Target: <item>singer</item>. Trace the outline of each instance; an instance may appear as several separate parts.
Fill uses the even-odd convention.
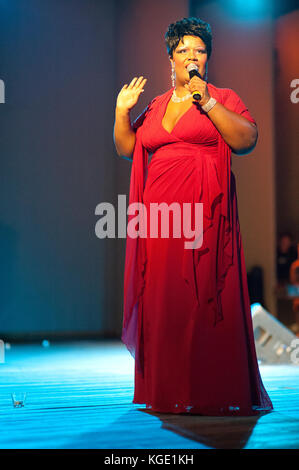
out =
[[[219,88],[208,82],[207,67],[212,51],[212,37],[210,25],[201,19],[190,17],[170,24],[165,36],[167,50],[172,69],[172,88],[153,99],[132,124],[129,113],[137,103],[147,81],[144,76],[134,77],[130,83],[123,86],[118,95],[115,110],[114,141],[118,155],[132,161],[129,203],[142,202],[150,215],[150,203],[168,204],[203,203],[203,244],[197,249],[184,249],[184,235],[176,239],[171,231],[168,238],[127,237],[124,282],[124,311],[122,340],[135,358],[135,387],[133,403],[144,404],[153,411],[165,413],[185,413],[215,416],[228,415],[252,415],[272,410],[273,406],[261,380],[255,349],[245,264],[238,215],[235,178],[231,168],[231,152],[240,155],[248,154],[255,146],[258,134],[256,123],[238,94],[229,88]]]

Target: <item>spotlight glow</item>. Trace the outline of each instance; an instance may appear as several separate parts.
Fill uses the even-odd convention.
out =
[[[251,314],[254,315],[258,309],[262,307],[260,303],[258,302],[251,304]]]
[[[238,19],[242,20],[251,21],[257,21],[262,19],[272,14],[273,8],[273,3],[269,0],[246,0],[248,1],[240,0],[227,0],[224,3],[225,8],[230,11],[228,12]]]

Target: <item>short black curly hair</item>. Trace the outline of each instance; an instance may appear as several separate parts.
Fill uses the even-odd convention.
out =
[[[188,35],[196,36],[200,37],[206,46],[207,52],[207,57],[209,61],[212,50],[212,33],[211,29],[210,24],[199,18],[193,17],[188,18],[184,18],[176,22],[169,25],[166,33],[165,34],[165,40],[168,54],[172,59],[173,55],[173,51],[175,50],[183,36]]]

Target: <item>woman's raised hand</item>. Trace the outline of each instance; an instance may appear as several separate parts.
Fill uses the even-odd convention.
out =
[[[120,91],[117,97],[116,108],[125,110],[129,111],[135,106],[138,101],[140,95],[144,90],[143,88],[147,80],[141,76],[138,78],[134,77],[130,84],[125,84]]]

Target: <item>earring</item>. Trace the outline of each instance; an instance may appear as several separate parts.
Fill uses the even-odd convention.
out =
[[[208,79],[208,65],[206,64],[205,74],[204,77],[204,81],[206,81],[207,83]]]
[[[173,63],[171,63],[172,70],[171,73],[172,86],[174,89],[175,85],[175,71]]]

